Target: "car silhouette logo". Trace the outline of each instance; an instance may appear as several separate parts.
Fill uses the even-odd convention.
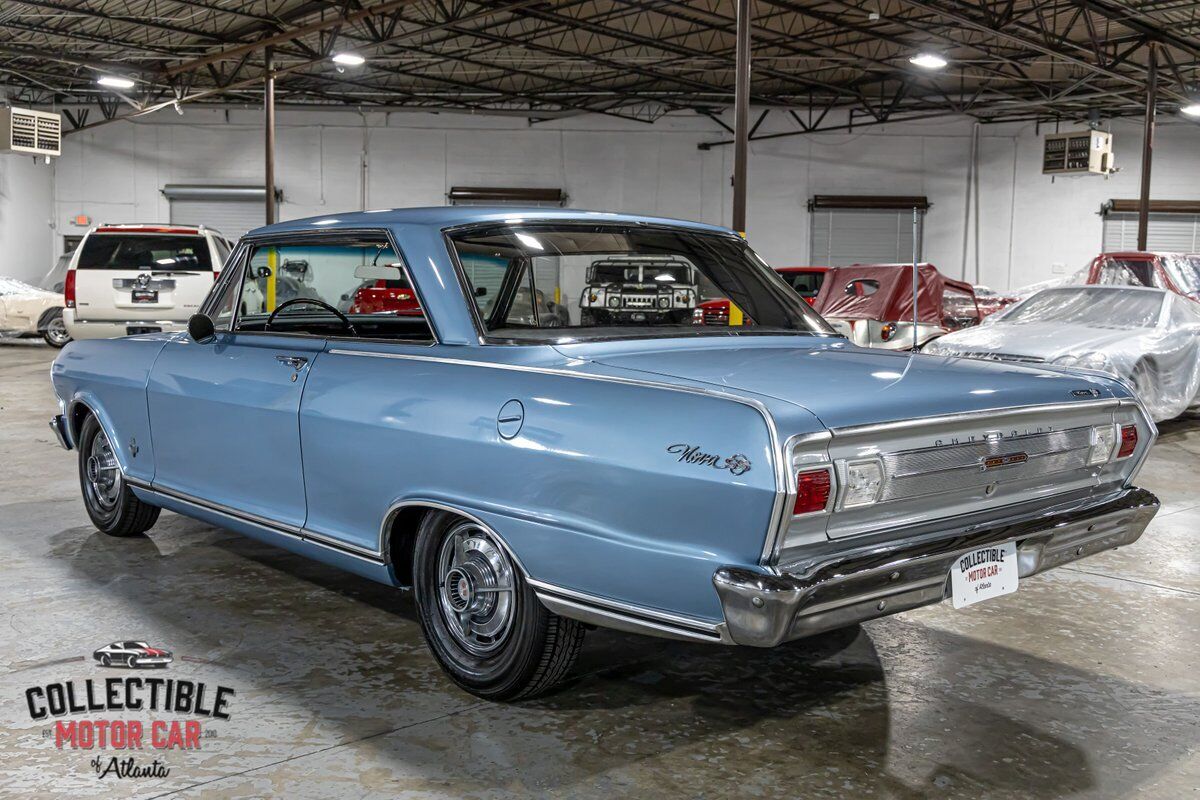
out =
[[[94,650],[93,657],[102,667],[149,668],[165,668],[173,659],[171,652],[161,648],[151,647],[146,641],[127,640],[114,642]]]

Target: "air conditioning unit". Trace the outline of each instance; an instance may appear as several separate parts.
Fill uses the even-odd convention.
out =
[[[1086,130],[1066,133],[1047,134],[1044,138],[1043,167],[1043,174],[1108,174],[1114,171],[1111,133],[1095,130]]]
[[[20,153],[47,156],[59,156],[61,152],[61,119],[59,114],[16,108],[0,108],[0,153]]]

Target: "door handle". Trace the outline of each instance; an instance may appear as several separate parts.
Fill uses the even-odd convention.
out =
[[[309,362],[306,358],[295,356],[277,355],[276,360],[284,364],[289,366],[298,371],[304,367]]]

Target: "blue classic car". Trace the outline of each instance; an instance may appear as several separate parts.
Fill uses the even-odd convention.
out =
[[[255,537],[386,584],[413,589],[425,638],[446,673],[465,690],[492,700],[528,697],[550,688],[569,670],[589,625],[693,641],[766,647],[952,597],[956,607],[1009,592],[1031,574],[1138,539],[1159,506],[1155,496],[1131,484],[1156,435],[1154,424],[1123,383],[1094,373],[861,349],[839,336],[731,231],[709,225],[615,214],[543,209],[435,208],[358,213],[293,221],[256,230],[243,239],[187,332],[68,344],[52,366],[61,412],[51,423],[65,448],[76,449],[85,505],[97,529],[119,537],[144,533],[165,508]],[[605,293],[606,316],[586,313],[592,265],[615,260],[691,265],[700,301],[725,297],[742,312],[720,327],[653,313],[678,280],[651,270]],[[373,281],[401,281],[416,292],[420,313],[345,313],[345,297]],[[305,263],[306,295],[283,300],[281,269]]]

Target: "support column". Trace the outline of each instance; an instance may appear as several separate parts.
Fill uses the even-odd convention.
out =
[[[1147,248],[1148,223],[1153,145],[1155,126],[1157,83],[1157,45],[1152,42],[1148,46],[1148,71],[1146,101],[1143,131],[1143,143],[1141,165],[1141,178],[1138,215],[1138,228],[1137,249],[1144,252]]]
[[[750,56],[750,0],[737,0],[736,25],[735,108],[735,131],[732,227],[744,236],[746,228],[747,165],[749,130]]]
[[[276,220],[275,191],[275,121],[273,48],[267,46],[264,57],[265,71],[264,96],[265,186],[266,190],[265,209],[265,224],[273,224]]]

